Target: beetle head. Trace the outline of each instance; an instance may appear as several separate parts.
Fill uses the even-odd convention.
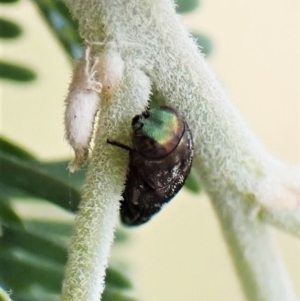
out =
[[[148,110],[140,115],[135,116],[132,121],[133,135],[133,143],[134,149],[147,158],[158,159],[167,155],[175,149],[179,142],[185,130],[184,122],[176,110],[169,107],[161,107],[149,110]]]

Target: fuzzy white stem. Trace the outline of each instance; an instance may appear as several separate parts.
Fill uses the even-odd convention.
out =
[[[225,237],[228,241],[236,268],[240,275],[247,298],[252,301],[296,301],[295,296],[289,284],[287,275],[274,249],[270,235],[265,225],[259,222],[254,214],[260,202],[264,204],[271,203],[273,190],[277,187],[273,183],[280,183],[280,179],[273,179],[273,160],[263,149],[239,116],[192,40],[176,15],[174,9],[174,3],[169,0],[102,0],[64,0],[78,20],[82,37],[101,49],[101,45],[114,46],[120,54],[125,63],[136,67],[132,72],[146,72],[151,80],[153,87],[161,96],[166,104],[176,107],[183,114],[192,130],[195,144],[195,164],[204,186],[211,198],[220,220]],[[104,142],[108,133],[116,135],[122,129],[121,119],[107,115],[107,121],[100,124],[96,138],[96,148],[87,180],[86,193],[83,201],[91,204],[89,210],[93,212],[93,205],[105,208],[118,199],[125,172],[124,156],[118,159],[113,155],[113,162],[109,161],[108,147]],[[112,99],[109,111],[113,114],[123,116],[128,132],[130,119],[134,116],[132,107],[138,112],[141,107],[138,98],[121,90],[120,94]],[[113,215],[113,220],[104,230],[95,229],[97,240],[108,236],[108,246],[112,239],[112,233],[116,217],[117,205],[107,211]],[[71,245],[71,254],[68,269],[74,271],[81,268],[76,259],[87,260],[81,249],[75,257]],[[93,260],[98,264],[96,253],[102,258],[108,255],[108,248],[104,243],[100,244],[105,250],[105,254],[98,247],[93,249],[93,257],[89,262],[90,266]],[[80,241],[80,228],[89,225],[89,221],[83,221],[81,225],[77,225],[78,243],[85,249],[92,249],[86,246],[89,240]],[[97,299],[85,298],[79,299],[74,291],[64,289],[64,296],[73,296],[72,300],[93,301]],[[123,76],[126,83],[133,75],[128,72]],[[101,177],[97,176],[102,164],[106,166]],[[95,223],[99,228],[99,216],[94,216]],[[116,111],[116,103],[126,102]],[[67,279],[74,276],[67,272],[66,283],[71,281]],[[283,188],[279,193],[275,192],[276,197],[282,194]],[[134,84],[140,86],[139,77]],[[105,187],[105,193],[98,188]],[[107,171],[109,182],[105,179]],[[88,276],[85,280],[85,285],[89,280]],[[105,258],[104,265],[108,262]],[[101,197],[95,197],[100,193]]]
[[[95,140],[95,145],[79,209],[75,223],[75,229],[69,250],[69,257],[66,269],[61,301],[99,301],[104,287],[104,278],[110,252],[110,247],[114,237],[114,232],[118,219],[119,207],[128,161],[128,155],[125,151],[107,144],[107,137],[122,141],[129,139],[130,122],[133,115],[141,113],[146,107],[150,91],[150,83],[148,78],[143,72],[128,64],[123,80],[111,104],[102,108]],[[136,106],[130,105],[133,99]]]
[[[235,263],[235,267],[241,281],[243,289],[248,300],[262,301],[269,300],[267,301],[297,300],[285,271],[285,269],[273,242],[273,238],[267,226],[257,219],[256,212],[252,205],[248,200],[228,195],[218,199],[213,199],[213,205],[220,221],[223,233],[227,241],[230,252]]]
[[[288,232],[295,235],[300,238],[300,210],[298,209],[297,211],[283,210],[264,208],[262,208],[259,213],[259,216],[261,220],[277,227],[280,229]]]

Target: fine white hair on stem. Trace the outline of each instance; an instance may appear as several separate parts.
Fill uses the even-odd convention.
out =
[[[257,184],[258,190],[256,198],[257,202],[261,204],[264,207],[272,209],[279,209],[291,211],[295,211],[300,209],[300,170],[299,166],[294,166],[286,164],[269,155],[269,161],[265,160],[265,164],[267,164],[268,176],[261,178],[261,182]]]
[[[113,46],[111,47],[115,48],[119,47],[119,45],[122,47],[126,46],[139,47],[143,47],[143,45],[139,43],[135,42],[123,41],[109,41],[105,42],[93,41],[87,41],[85,42],[89,45],[104,46]]]
[[[280,229],[288,232],[300,238],[300,226],[299,228],[300,220],[300,209],[294,210],[296,211],[278,209],[264,208],[262,206],[258,212],[258,217],[259,217],[261,221],[266,222],[270,224],[275,226]]]
[[[129,47],[121,43],[106,45],[119,53],[124,62],[124,72],[120,86],[106,105],[102,104],[92,161],[90,165],[81,207],[95,214],[91,217],[82,208],[77,219],[75,235],[71,247],[62,300],[67,301],[98,301],[105,267],[114,227],[114,223],[106,220],[112,216],[114,222],[118,213],[111,213],[119,207],[114,203],[120,195],[125,178],[126,161],[121,150],[112,150],[111,155],[105,142],[107,137],[121,141],[128,138],[129,124],[134,114],[141,112],[141,101],[146,106],[146,97],[150,92],[150,82],[166,104],[178,109],[187,121],[192,132],[194,140],[194,164],[206,191],[210,197],[218,217],[248,301],[295,301],[296,297],[290,285],[286,271],[273,245],[272,237],[264,221],[272,222],[270,217],[260,213],[260,209],[271,211],[275,208],[297,207],[299,196],[299,190],[289,167],[283,164],[278,164],[259,143],[250,129],[241,118],[195,44],[175,13],[174,2],[170,0],[149,1],[145,0],[64,0],[79,23],[79,31],[83,38],[95,42],[100,54],[106,46],[99,45],[105,41],[126,41],[143,45],[143,47]],[[92,276],[99,288],[92,287],[93,294],[89,293],[90,288],[83,285],[90,282]],[[273,221],[282,225],[289,223],[282,220],[283,215],[275,214]],[[300,227],[298,218],[291,225],[283,228],[296,233],[294,227]],[[102,239],[101,244],[88,245],[92,239]],[[93,265],[93,259],[97,270],[85,268]],[[137,88],[145,90],[144,94],[135,92]],[[77,273],[82,273],[83,278],[78,281]],[[89,228],[94,228],[94,234],[87,233]],[[145,72],[149,83],[145,85]],[[289,195],[289,202],[282,200]],[[106,226],[102,225],[102,221],[108,222]],[[98,231],[100,223],[102,233]]]
[[[88,170],[86,183],[83,190],[79,211],[76,217],[75,228],[69,251],[69,256],[63,285],[62,296],[62,301],[81,301],[86,300],[93,301],[100,300],[100,295],[104,288],[104,278],[111,246],[114,236],[114,231],[118,220],[119,206],[127,169],[128,153],[107,143],[107,138],[113,138],[128,143],[130,135],[130,125],[132,117],[144,111],[148,103],[151,87],[149,79],[143,72],[128,64],[124,67],[125,79],[121,81],[110,103],[102,102],[95,140],[95,146],[92,152],[90,166],[94,167]],[[130,106],[133,99],[136,105]]]

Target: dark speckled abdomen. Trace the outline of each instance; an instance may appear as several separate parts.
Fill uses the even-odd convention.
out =
[[[178,111],[168,107],[161,107],[157,109],[153,109],[135,117],[132,124],[133,130],[133,144],[134,148],[130,150],[130,160],[125,189],[123,193],[124,200],[121,203],[121,219],[124,224],[130,226],[134,226],[142,224],[146,222],[163,207],[163,205],[170,201],[182,187],[189,173],[192,164],[193,148],[192,136],[188,126],[184,119],[179,115]],[[155,136],[150,132],[153,125],[157,133],[158,140],[154,140]],[[172,124],[174,131],[167,129],[170,123]],[[154,123],[146,129],[147,122]],[[165,112],[159,116],[156,116],[163,111]],[[167,123],[160,119],[167,119]],[[155,118],[155,123],[150,119]],[[165,118],[165,114],[170,115]]]

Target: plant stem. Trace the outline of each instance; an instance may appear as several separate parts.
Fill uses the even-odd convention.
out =
[[[111,103],[103,106],[99,119],[98,128],[95,139],[95,145],[82,196],[75,222],[75,229],[69,250],[69,256],[66,269],[61,300],[66,301],[98,301],[104,288],[104,278],[110,252],[110,247],[114,237],[114,231],[118,220],[119,206],[126,173],[128,152],[107,143],[107,138],[113,138],[121,141],[129,137],[129,132],[131,117],[144,110],[147,104],[150,91],[149,79],[143,74],[132,66],[128,66],[125,71],[126,79],[121,83],[118,93],[119,97]],[[131,106],[131,100],[135,101],[136,106]],[[124,111],[124,107],[129,108]]]
[[[228,244],[229,250],[231,254],[245,294],[248,300],[263,301],[267,300],[270,301],[296,300],[295,296],[283,265],[280,259],[274,244],[272,236],[267,226],[257,219],[255,215],[250,213],[252,209],[243,205],[248,203],[239,198],[237,199],[224,197],[219,200],[212,198],[212,202],[219,219],[224,237]]]
[[[125,131],[127,139],[130,119],[145,106],[150,89],[139,93],[129,91],[145,85],[145,73],[150,78],[152,87],[164,100],[166,104],[177,108],[186,119],[193,133],[195,164],[204,186],[211,198],[230,248],[234,263],[240,276],[247,299],[253,301],[296,301],[285,271],[275,250],[268,230],[253,213],[269,191],[265,192],[265,179],[269,179],[273,171],[270,157],[259,144],[252,133],[244,123],[227,97],[223,89],[213,74],[176,14],[174,8],[174,3],[169,0],[144,1],[140,0],[64,0],[79,23],[79,29],[82,37],[97,46],[94,52],[111,47],[118,51],[127,66],[131,66],[124,75],[124,79],[122,87],[109,104],[104,123],[101,114],[96,139],[96,144],[88,177],[83,201],[93,217],[91,223],[91,218],[81,209],[77,223],[75,235],[71,248],[65,283],[75,282],[81,291],[88,291],[87,284],[93,279],[93,291],[100,290],[101,278],[104,274],[104,270],[99,271],[101,263],[105,266],[117,214],[117,201],[121,191],[125,173],[125,158],[120,149],[107,152],[114,147],[105,145],[107,138],[118,140]],[[78,297],[78,289],[65,284],[62,301],[96,301],[99,295]],[[81,268],[83,261],[96,268],[86,274]],[[108,238],[108,246],[103,242],[94,246],[90,245],[93,240],[101,241]],[[94,224],[92,233],[82,235],[81,227],[87,231]],[[77,281],[75,273],[82,273],[81,283]],[[103,217],[95,213],[95,207],[103,213]],[[99,187],[106,187],[103,191]]]
[[[281,210],[262,208],[259,212],[259,218],[263,221],[275,226],[292,234],[300,238],[300,229],[299,225],[300,223],[300,209],[299,209],[295,211],[285,210],[286,211]]]

